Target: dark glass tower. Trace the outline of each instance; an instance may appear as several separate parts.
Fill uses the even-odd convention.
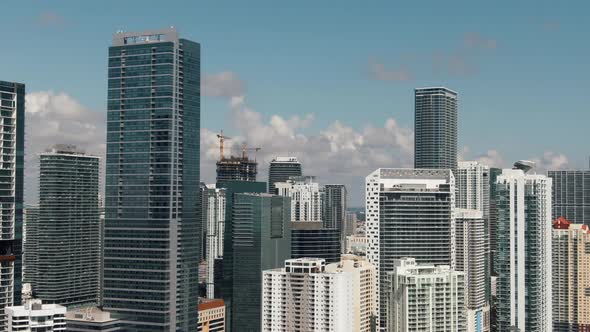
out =
[[[266,193],[266,182],[240,181],[228,181],[226,182],[218,182],[216,185],[217,188],[224,188],[226,192],[226,205],[225,210],[226,214],[225,221],[225,226],[223,242],[223,257],[221,270],[222,274],[221,278],[217,277],[215,286],[216,292],[221,291],[221,295],[226,305],[226,331],[231,332],[232,307],[232,303],[234,287],[234,248],[232,236],[234,227],[233,216],[233,206],[237,195],[241,193]],[[241,281],[237,280],[238,284]]]
[[[457,93],[449,89],[441,87],[415,89],[415,168],[428,169],[457,169]]]
[[[160,30],[135,33],[115,33],[109,50],[107,136],[103,302],[105,310],[112,312],[115,318],[120,318],[129,331],[147,332],[152,331],[186,332],[197,330],[199,236],[201,219],[199,193],[200,105],[200,44],[181,38],[174,28]]]
[[[290,201],[288,197],[278,196],[267,194],[245,193],[235,195],[233,206],[233,232],[230,237],[233,243],[233,290],[231,331],[248,332],[256,332],[261,331],[261,321],[262,271],[270,269],[278,268],[284,265],[284,261],[291,258]]]
[[[289,177],[298,177],[302,176],[302,168],[301,164],[296,157],[278,157],[271,161],[269,168],[269,178],[268,183],[269,189],[269,193],[274,194],[278,194],[278,192],[275,188],[275,183],[280,182],[285,182],[291,178]]]
[[[325,259],[327,263],[333,263],[340,262],[341,250],[340,230],[333,228],[325,228],[321,222],[315,222],[301,221],[301,222],[291,222],[291,258],[320,258]]]
[[[0,153],[2,160],[0,170],[0,214],[1,218],[0,231],[0,330],[4,330],[6,326],[6,315],[4,310],[5,306],[19,305],[21,301],[22,249],[23,188],[24,152],[25,84],[0,81],[0,135],[2,142]]]
[[[324,227],[327,228],[337,229],[340,233],[340,242],[342,243],[342,247],[345,247],[344,243],[345,243],[346,234],[354,230],[347,230],[346,227],[345,221],[347,205],[347,191],[345,186],[341,184],[329,184],[324,186],[323,217],[324,223]]]
[[[27,208],[27,232],[33,237],[27,237],[26,249],[33,247],[36,252],[25,251],[27,282],[31,283],[33,295],[47,303],[54,303],[68,306],[97,305],[99,296],[100,261],[100,237],[99,186],[99,157],[86,155],[73,146],[57,145],[40,156],[39,197],[38,218],[29,218]],[[35,273],[29,274],[29,269]],[[33,254],[33,259],[28,258]]]
[[[583,224],[590,225],[590,170],[548,170],[548,177],[553,178],[552,207],[552,219],[554,220],[559,217],[563,217],[571,221],[576,224]]]

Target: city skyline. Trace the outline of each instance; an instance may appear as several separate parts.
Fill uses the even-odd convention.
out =
[[[176,2],[192,14],[180,13],[169,5],[135,6],[126,4],[119,12],[106,14],[109,5],[88,4],[77,6],[64,2],[31,6],[25,2],[13,5],[13,14],[3,23],[12,27],[15,44],[2,56],[13,65],[3,68],[4,79],[26,83],[28,88],[25,202],[29,204],[36,202],[36,155],[54,143],[76,144],[91,154],[104,156],[106,124],[104,49],[108,46],[110,34],[118,30],[138,31],[175,25],[182,34],[191,36],[203,44],[202,180],[213,183],[218,148],[215,133],[223,128],[233,139],[234,148],[243,141],[263,148],[256,155],[260,165],[260,179],[267,178],[268,163],[277,155],[294,155],[306,166],[306,171],[329,183],[337,178],[350,189],[351,206],[361,206],[363,177],[377,167],[410,167],[413,162],[413,89],[426,86],[444,86],[459,92],[459,154],[466,160],[479,159],[494,167],[507,167],[516,159],[537,159],[540,173],[549,168],[587,168],[587,151],[578,142],[585,141],[583,123],[590,119],[590,114],[581,111],[588,100],[582,88],[588,80],[588,67],[583,59],[588,46],[574,42],[582,37],[587,25],[577,5],[558,8],[536,2],[534,8],[525,4],[511,5],[510,11],[489,5],[464,3],[456,14],[447,8],[383,4],[353,10],[349,4],[309,6],[298,4],[271,12],[267,1],[252,5],[253,17],[238,17],[244,8]],[[446,33],[426,43],[422,41],[429,31],[440,26],[448,28]],[[568,124],[568,135],[544,135],[555,130],[556,119]],[[433,15],[438,11],[463,18],[451,25],[445,15]],[[428,24],[410,19],[418,15],[426,15]],[[307,27],[298,24],[298,17],[306,17]],[[353,16],[360,23],[348,26]],[[524,129],[529,139],[520,139]],[[434,72],[440,59],[439,74]],[[306,98],[293,98],[302,93]]]

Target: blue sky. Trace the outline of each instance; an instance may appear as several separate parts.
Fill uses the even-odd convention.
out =
[[[202,43],[202,76],[231,71],[243,84],[248,106],[268,122],[273,114],[286,118],[313,113],[315,121],[296,130],[305,136],[324,131],[336,121],[361,132],[365,126],[382,127],[388,118],[394,118],[400,127],[413,127],[413,87],[443,85],[460,92],[460,146],[470,148],[465,157],[474,158],[491,150],[499,152],[505,162],[520,158],[539,158],[548,152],[567,157],[567,167],[587,167],[588,143],[590,67],[588,63],[590,21],[586,19],[590,5],[581,1],[567,1],[567,7],[556,2],[524,1],[475,2],[471,1],[293,1],[289,2],[261,1],[17,1],[5,4],[0,25],[5,32],[0,65],[1,79],[24,82],[29,92],[44,91],[63,92],[92,112],[104,112],[106,101],[106,60],[112,33],[119,29],[132,31],[175,26],[183,36]],[[224,129],[247,137],[232,126],[232,114],[227,99],[204,96],[202,103],[202,126],[213,130]]]

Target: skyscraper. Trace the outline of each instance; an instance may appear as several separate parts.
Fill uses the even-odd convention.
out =
[[[485,279],[482,285],[485,285],[485,292],[486,304],[491,296],[491,291],[490,287],[491,281],[491,256],[489,248],[489,243],[490,225],[489,221],[490,209],[490,170],[488,166],[476,161],[462,161],[458,163],[458,168],[454,173],[456,181],[456,189],[457,194],[456,203],[457,208],[480,211],[482,215],[484,231],[483,237],[484,245],[482,261],[484,265],[483,275]],[[489,323],[489,317],[482,317],[482,321]],[[467,271],[466,272],[467,283],[469,278]],[[485,310],[489,311],[487,306]],[[485,314],[489,316],[489,312]],[[469,319],[474,318],[470,316]]]
[[[521,169],[504,169],[501,175],[497,177],[496,191],[498,218],[498,251],[497,317],[498,331],[508,331],[515,328],[525,331],[549,332],[552,328],[552,303],[551,226],[551,192],[552,180],[546,176],[525,173],[529,168],[526,164],[519,162],[514,166]]]
[[[487,266],[487,239],[485,227],[485,221],[482,211],[476,210],[460,209],[456,209],[455,215],[456,225],[456,271],[464,272],[465,276],[466,303],[467,311],[467,332],[490,332],[490,308],[486,291],[488,279]]]
[[[271,161],[269,168],[269,178],[268,183],[269,189],[269,193],[274,194],[278,194],[274,184],[278,182],[286,182],[291,176],[295,177],[302,176],[302,166],[296,157],[277,157]]]
[[[284,267],[263,271],[262,331],[286,332],[291,331],[336,331],[343,332],[350,331],[367,332],[371,331],[371,318],[375,311],[375,295],[373,287],[375,275],[375,269],[372,265],[360,258],[352,255],[344,255],[341,261],[327,265],[324,260],[317,258],[303,258],[286,260]]]
[[[341,248],[340,233],[337,229],[324,227],[321,222],[291,222],[291,246],[292,258],[322,258],[328,263],[339,262],[342,250]]]
[[[33,247],[37,252],[24,252],[27,259],[26,271],[35,271],[26,279],[31,285],[34,296],[46,303],[52,303],[68,306],[98,304],[101,251],[100,244],[99,185],[99,157],[88,155],[71,145],[56,145],[40,155],[39,196],[38,219],[27,219],[27,225],[35,236],[27,239],[27,248]],[[32,254],[35,259],[28,259]]]
[[[226,210],[223,250],[224,257],[221,261],[221,278],[216,278],[215,292],[221,291],[221,296],[226,304],[226,313],[225,311],[226,321],[225,328],[227,332],[231,332],[232,306],[234,286],[234,243],[233,239],[234,225],[233,205],[238,194],[243,193],[265,193],[268,185],[264,182],[242,181],[229,181],[227,182],[220,182],[216,184],[216,188],[224,188],[226,192]]]
[[[320,186],[315,180],[315,176],[301,176],[299,177],[294,177],[286,182],[279,182],[275,183],[275,187],[279,195],[291,198],[291,221],[311,221],[322,222],[322,194],[320,190]]]
[[[324,186],[324,200],[323,204],[324,212],[323,211],[324,219],[324,224],[326,228],[333,228],[339,230],[341,243],[344,243],[345,237],[347,233],[346,224],[345,222],[347,205],[347,191],[345,186],[341,184],[328,184]]]
[[[415,88],[415,168],[434,169],[449,169],[456,170],[457,166],[457,93],[444,87]]]
[[[552,286],[553,312],[553,332],[586,331],[590,329],[590,295],[588,291],[590,287],[590,244],[590,230],[587,224],[574,224],[562,217],[560,217],[553,222],[552,239],[552,269],[554,282]]]
[[[39,210],[38,206],[26,206],[24,213],[23,236],[23,283],[30,283],[38,278],[37,266],[39,250],[38,249],[38,226]]]
[[[489,212],[489,167],[476,161],[462,161],[458,163],[458,167],[455,173],[456,185],[457,192],[456,203],[457,208],[475,210],[481,211],[484,219],[487,219]]]
[[[492,275],[497,276],[496,263],[498,247],[497,232],[498,224],[496,192],[496,181],[498,176],[502,174],[502,169],[498,168],[490,168],[490,174],[489,178],[490,182],[489,189],[490,194],[489,213],[489,232],[490,254],[490,269]]]
[[[414,257],[417,262],[424,264],[447,265],[454,269],[455,265],[455,221],[453,211],[455,207],[455,180],[451,170],[433,169],[387,169],[383,168],[375,171],[366,177],[366,220],[368,243],[367,255],[369,260],[377,269],[377,288],[380,312],[379,316],[381,329],[386,326],[386,274],[394,269],[393,260],[405,257]]]
[[[552,205],[552,215],[553,219],[560,217],[564,217],[576,224],[585,224],[590,226],[590,170],[548,170],[548,177],[553,178]]]
[[[208,185],[202,193],[204,197],[202,208],[206,211],[206,223],[202,224],[205,229],[205,260],[207,263],[207,298],[211,299],[215,297],[214,273],[215,269],[215,260],[223,258],[223,244],[225,227],[226,207],[226,198],[225,189],[216,187],[215,185]]]
[[[231,331],[256,332],[261,331],[261,317],[262,271],[282,266],[284,261],[291,258],[291,239],[289,198],[262,193],[236,194],[233,205],[233,232],[231,236],[233,244],[233,291],[231,325]]]
[[[387,331],[394,332],[417,331],[442,331],[465,332],[466,328],[464,272],[454,271],[447,266],[420,265],[412,258],[394,259],[394,270],[387,273],[387,301],[385,305],[389,316]]]
[[[291,211],[291,221],[301,221],[322,222],[323,193],[321,192],[320,187],[313,176],[304,176],[300,177],[294,177],[284,182],[278,182],[274,184],[279,196],[290,197]]]
[[[2,166],[0,170],[0,214],[2,221],[0,229],[0,286],[0,329],[6,328],[7,318],[4,307],[21,304],[22,270],[22,235],[23,201],[24,141],[25,119],[25,84],[0,81],[0,113],[2,145],[0,152],[2,159]]]
[[[104,269],[104,309],[112,312],[114,318],[121,318],[127,330],[140,332],[157,331],[193,331],[197,330],[198,273],[200,218],[199,186],[200,100],[200,44],[181,38],[174,28],[136,33],[120,32],[114,34],[112,45],[109,49],[106,175]]]

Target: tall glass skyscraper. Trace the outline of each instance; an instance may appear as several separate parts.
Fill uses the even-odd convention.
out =
[[[415,88],[415,168],[444,169],[449,169],[456,170],[457,166],[457,93],[444,87]]]
[[[2,159],[0,166],[0,216],[1,220],[0,229],[0,329],[5,330],[7,317],[4,308],[13,305],[19,305],[21,301],[22,249],[23,193],[24,150],[25,84],[0,81],[0,143],[0,155]]]
[[[590,170],[548,170],[548,177],[553,178],[552,207],[552,216],[554,220],[560,217],[564,217],[574,223],[590,225]]]
[[[346,234],[351,233],[355,230],[347,230],[345,221],[347,206],[347,190],[345,185],[341,184],[326,184],[324,187],[323,212],[323,217],[324,227],[337,229],[340,233],[340,239],[342,248],[345,248],[345,244]]]
[[[29,213],[35,211],[27,208],[27,236],[26,249],[34,249],[25,251],[26,264],[26,279],[31,285],[34,295],[45,303],[52,303],[70,306],[98,304],[99,294],[100,260],[100,234],[101,228],[99,206],[99,157],[86,155],[74,146],[64,145],[57,145],[40,156],[39,197],[39,207],[36,218],[30,218]]]
[[[136,33],[115,33],[109,50],[106,182],[103,297],[104,309],[112,312],[114,317],[122,319],[129,331],[165,331],[184,332],[197,330],[199,234],[200,230],[199,172],[200,116],[200,44],[181,38],[174,28]]]
[[[295,177],[302,176],[302,168],[301,164],[296,157],[277,157],[271,161],[269,168],[268,192],[272,194],[279,194],[275,187],[275,183],[280,182],[285,182],[293,176]]]

